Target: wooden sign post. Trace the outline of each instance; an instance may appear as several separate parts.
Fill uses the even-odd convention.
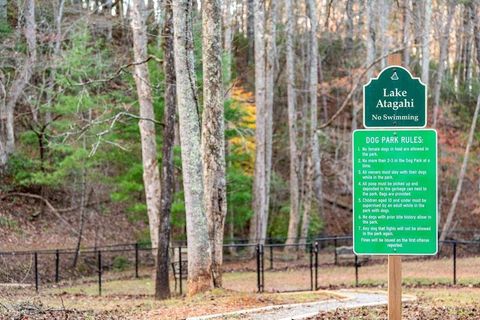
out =
[[[401,320],[402,314],[401,298],[402,296],[402,271],[401,256],[395,256],[389,255],[388,258],[388,320]],[[398,53],[389,56],[387,62],[388,60],[388,65],[401,65],[401,55]]]

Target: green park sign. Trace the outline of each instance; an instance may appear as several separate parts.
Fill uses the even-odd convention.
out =
[[[377,78],[372,78],[369,83],[364,86],[363,117],[363,123],[366,128],[407,127],[413,127],[422,128],[426,126],[426,110],[427,93],[426,86],[421,82],[419,78],[414,78],[407,69],[400,66],[391,66],[382,70]]]
[[[420,255],[437,254],[437,230],[438,226],[437,209],[437,134],[435,130],[427,129],[406,130],[402,129],[383,129],[381,130],[357,130],[353,132],[352,143],[353,191],[353,227],[354,249],[356,254]]]

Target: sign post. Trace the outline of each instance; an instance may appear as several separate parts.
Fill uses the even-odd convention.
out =
[[[401,255],[411,255],[436,254],[438,246],[437,232],[438,228],[437,207],[437,136],[435,130],[425,129],[427,121],[427,87],[417,78],[412,77],[408,70],[400,66],[400,54],[395,54],[388,57],[389,67],[382,70],[377,78],[373,78],[364,88],[364,101],[363,116],[364,126],[369,130],[356,130],[352,136],[353,201],[353,226],[354,250],[356,254],[388,254],[388,320],[401,320]]]

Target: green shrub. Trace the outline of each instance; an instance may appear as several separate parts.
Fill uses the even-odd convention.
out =
[[[128,259],[126,257],[122,256],[116,256],[113,261],[113,270],[116,271],[123,271],[127,269],[129,267],[130,263]]]

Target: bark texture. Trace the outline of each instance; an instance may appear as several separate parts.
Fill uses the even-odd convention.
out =
[[[304,239],[308,237],[308,233],[313,197],[314,192],[320,214],[322,214],[323,196],[322,180],[320,163],[320,154],[317,129],[318,119],[318,109],[317,96],[318,76],[316,71],[318,67],[317,50],[318,46],[317,37],[317,31],[318,25],[316,13],[316,6],[314,0],[307,0],[307,10],[312,28],[310,34],[310,52],[308,56],[310,61],[309,84],[308,84],[310,107],[310,124],[309,139],[310,143],[309,154],[307,158],[306,189],[306,193],[304,201],[303,217],[302,221],[301,236]]]
[[[202,7],[202,46],[203,68],[203,93],[204,103],[202,123],[202,145],[203,165],[204,201],[208,225],[210,246],[212,251],[212,274],[214,287],[222,287],[222,279],[223,244],[224,226],[227,208],[226,193],[226,176],[224,122],[222,67],[222,46],[221,9],[220,0],[204,0]]]
[[[188,260],[188,294],[191,295],[213,288],[211,269],[212,259],[207,222],[203,201],[204,197],[203,180],[203,168],[201,151],[200,120],[198,101],[196,91],[194,65],[192,24],[193,4],[191,0],[174,0],[173,5],[174,41],[174,53],[176,77],[177,103],[179,118],[179,129],[181,148],[183,181],[185,197],[185,204],[187,228]]]
[[[143,63],[135,65],[134,74],[140,109],[140,117],[139,126],[141,138],[143,170],[143,176],[150,233],[151,242],[153,248],[157,248],[158,244],[159,221],[160,205],[160,180],[157,156],[156,131],[154,122],[144,119],[155,119],[152,101],[152,97],[149,77],[147,64]],[[133,37],[134,61],[143,61],[147,59],[147,40],[145,20],[145,10],[144,1],[137,0],[132,3],[132,17],[131,22]]]
[[[288,232],[287,239],[287,244],[292,244],[296,242],[300,220],[299,203],[299,157],[297,149],[296,110],[295,72],[294,63],[294,49],[293,45],[294,27],[294,18],[292,4],[292,0],[285,0],[285,10],[287,15],[286,28],[286,68],[287,90],[288,120],[290,155],[290,211]]]
[[[269,15],[267,20],[266,43],[266,62],[265,107],[265,182],[266,188],[265,201],[266,215],[264,215],[262,223],[263,227],[262,232],[262,238],[266,238],[267,234],[269,208],[270,206],[270,187],[272,168],[273,121],[273,110],[275,85],[274,81],[276,70],[277,55],[276,44],[277,3],[278,1],[270,1]]]
[[[174,174],[173,151],[175,140],[176,96],[176,81],[174,60],[173,33],[174,35],[173,24],[172,0],[165,0],[164,24],[162,34],[163,40],[164,62],[163,66],[165,75],[164,112],[163,144],[162,149],[161,193],[161,203],[159,233],[159,241],[157,253],[157,266],[156,271],[155,294],[156,299],[166,299],[170,297],[169,276],[169,252],[170,230],[170,217],[174,188]]]
[[[254,0],[255,48],[255,93],[256,115],[255,144],[256,142],[253,193],[253,209],[254,213],[250,223],[250,241],[255,242],[259,241],[264,243],[266,234],[266,223],[268,220],[268,208],[266,208],[267,199],[266,172],[266,144],[265,146],[266,128],[265,124],[266,118],[266,110],[265,103],[266,99],[265,80],[265,32],[264,28],[265,20],[264,0]]]

